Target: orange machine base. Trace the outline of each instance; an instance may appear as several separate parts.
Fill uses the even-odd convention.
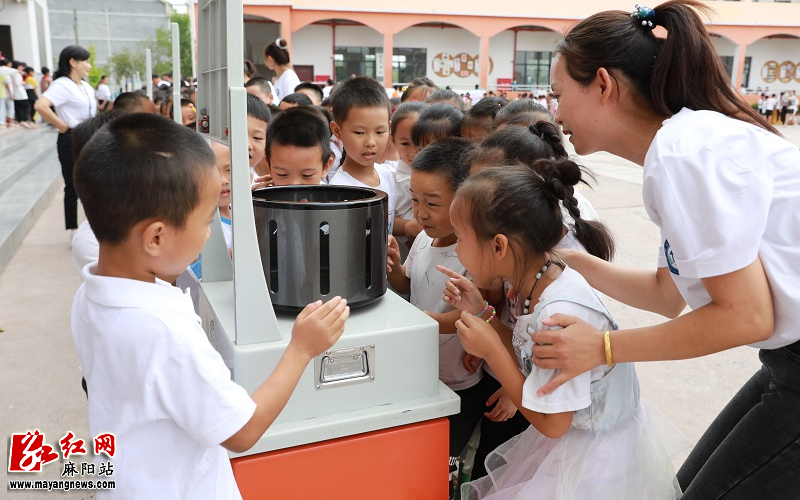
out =
[[[449,422],[445,417],[428,421],[260,454],[231,459],[232,469],[240,491],[244,500],[281,499],[301,500],[306,499],[345,500],[375,499],[388,500],[442,500],[448,497]]]

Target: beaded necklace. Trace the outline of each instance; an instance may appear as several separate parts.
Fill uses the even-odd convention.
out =
[[[536,274],[535,281],[524,303],[523,312],[524,316],[528,314],[533,293],[540,280],[545,273],[551,265],[555,265],[563,270],[565,269],[565,264],[559,260],[555,261],[548,259],[543,266],[540,271]]]

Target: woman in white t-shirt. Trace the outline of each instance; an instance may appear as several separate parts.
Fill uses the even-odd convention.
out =
[[[595,367],[599,363],[689,359],[748,344],[758,348],[763,367],[747,382],[704,434],[677,474],[686,500],[713,498],[795,498],[800,487],[800,447],[800,258],[800,152],[731,90],[727,77],[697,10],[709,10],[698,1],[676,0],[651,9],[637,6],[632,14],[619,11],[601,12],[578,23],[557,46],[551,81],[560,104],[558,119],[579,155],[606,151],[644,166],[643,199],[650,218],[662,231],[658,270],[650,271],[626,268],[574,251],[563,257],[571,267],[583,274],[593,288],[626,304],[676,319],[654,326],[605,333],[572,316],[557,315],[542,323],[566,328],[556,331],[538,331],[532,334],[534,362],[539,367],[562,371],[538,390],[545,395],[564,382]],[[653,34],[655,25],[666,29],[666,38]],[[693,310],[677,318],[688,304]]]
[[[90,52],[81,46],[69,46],[63,49],[59,57],[58,69],[50,86],[35,103],[35,109],[44,119],[58,129],[57,149],[65,184],[64,193],[64,203],[65,225],[71,239],[78,226],[77,209],[78,198],[73,185],[73,152],[71,140],[71,130],[83,120],[96,114],[97,104],[93,87],[84,80],[88,75],[91,68]],[[52,111],[51,106],[56,106],[56,113]]]
[[[98,109],[104,111],[108,109],[111,102],[111,91],[109,85],[109,77],[106,75],[102,75],[100,80],[97,86],[96,97],[98,104]]]
[[[268,69],[275,71],[277,75],[277,79],[274,83],[275,93],[276,98],[273,102],[277,105],[288,95],[294,92],[295,87],[301,83],[299,77],[293,69],[290,63],[290,58],[287,41],[281,38],[279,38],[265,48],[265,64]]]

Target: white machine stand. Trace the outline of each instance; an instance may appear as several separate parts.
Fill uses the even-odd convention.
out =
[[[218,216],[212,225],[212,234],[202,255],[203,278],[200,288],[200,312],[204,330],[232,372],[233,379],[251,393],[264,381],[277,364],[289,341],[295,316],[274,312],[263,273],[256,235],[250,188],[247,149],[246,92],[243,86],[243,10],[241,2],[221,0],[205,1],[199,3],[198,92],[198,128],[213,139],[230,144],[232,169],[233,259],[229,258]],[[315,358],[305,371],[289,402],[274,424],[246,455],[324,441],[438,418],[459,412],[460,399],[438,380],[438,323],[389,290],[385,296],[373,304],[352,310],[341,339],[327,352]]]

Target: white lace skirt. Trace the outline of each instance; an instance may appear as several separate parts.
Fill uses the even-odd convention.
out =
[[[485,499],[600,500],[675,500],[682,496],[671,462],[672,457],[691,446],[689,440],[653,405],[641,399],[636,415],[622,428],[604,434],[572,428],[561,438],[551,439],[544,436],[531,425],[526,431],[498,447],[486,459],[487,476],[462,486],[462,499],[471,500]]]

